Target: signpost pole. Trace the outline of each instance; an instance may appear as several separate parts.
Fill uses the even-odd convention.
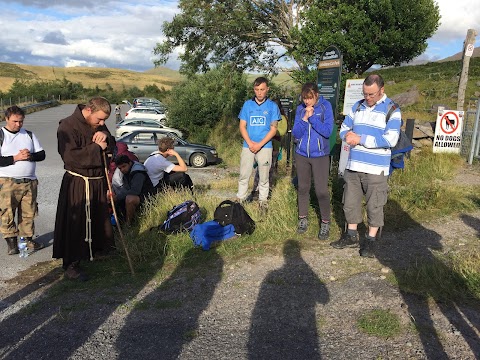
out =
[[[463,111],[464,107],[465,93],[468,80],[469,63],[471,58],[473,54],[475,39],[477,31],[473,29],[468,29],[466,40],[464,42],[464,47],[462,57],[462,70],[459,82],[458,94],[457,103],[457,110]]]

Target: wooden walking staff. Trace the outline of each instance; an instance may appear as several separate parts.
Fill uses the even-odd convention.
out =
[[[118,230],[120,235],[120,239],[126,255],[129,266],[132,276],[135,275],[134,269],[131,260],[126,243],[124,239],[123,233],[119,222],[118,219],[114,202],[113,197],[113,193],[111,183],[108,174],[107,162],[106,155],[105,151],[103,151],[103,158],[105,166],[105,173],[107,181],[108,188],[110,196],[109,196],[113,211],[113,213]]]

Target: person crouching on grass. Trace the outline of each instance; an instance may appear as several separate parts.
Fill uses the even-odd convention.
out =
[[[120,155],[115,160],[117,167],[113,176],[112,181],[113,197],[116,207],[124,217],[127,225],[131,224],[138,208],[145,200],[149,196],[156,192],[146,170],[145,166],[139,162],[133,161],[126,155]]]

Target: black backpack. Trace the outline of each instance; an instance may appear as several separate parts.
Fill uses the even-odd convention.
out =
[[[183,231],[191,231],[196,224],[200,223],[201,219],[201,212],[198,204],[193,201],[189,200],[182,203],[178,205],[173,207],[167,214],[167,218],[164,222],[160,227],[161,230],[166,233],[175,233]]]
[[[234,226],[236,234],[252,234],[255,229],[255,223],[244,208],[240,203],[231,201],[229,200],[225,200],[220,203],[215,210],[214,215],[214,220],[223,226],[230,224]]]

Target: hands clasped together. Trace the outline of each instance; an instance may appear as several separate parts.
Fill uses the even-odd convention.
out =
[[[345,140],[349,146],[355,146],[359,144],[361,139],[360,135],[357,134],[352,131],[350,131],[346,134],[345,139]]]

